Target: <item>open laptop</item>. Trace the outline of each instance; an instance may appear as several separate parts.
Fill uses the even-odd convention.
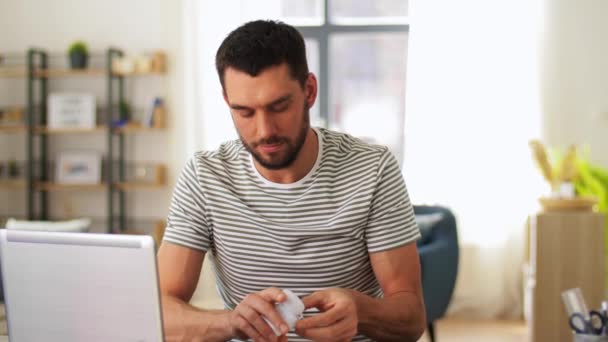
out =
[[[143,342],[162,341],[163,335],[154,242],[150,236],[139,236],[23,231],[0,229],[0,257],[10,342],[33,341],[133,341]]]

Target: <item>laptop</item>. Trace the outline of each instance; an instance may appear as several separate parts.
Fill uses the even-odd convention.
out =
[[[11,342],[31,341],[133,341],[143,342],[163,341],[163,333],[154,242],[150,236],[137,236],[77,233],[23,231],[0,229],[0,258],[7,315],[9,337]]]

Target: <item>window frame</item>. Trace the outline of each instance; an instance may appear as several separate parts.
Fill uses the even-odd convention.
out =
[[[331,87],[329,74],[330,52],[330,38],[333,34],[342,33],[409,33],[409,22],[406,18],[405,23],[385,24],[387,23],[375,24],[373,22],[358,24],[337,24],[331,22],[329,2],[333,0],[321,0],[322,4],[322,24],[302,25],[294,25],[306,40],[308,38],[318,41],[318,46],[319,74],[317,76],[319,84],[318,102],[319,110],[319,116],[323,127],[327,128],[330,127],[329,89]]]

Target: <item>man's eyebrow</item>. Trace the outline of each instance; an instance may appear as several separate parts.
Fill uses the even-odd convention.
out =
[[[268,108],[269,107],[275,106],[288,101],[293,97],[291,93],[286,95],[282,96],[277,99],[274,100],[269,103],[264,105],[264,107]],[[230,108],[236,110],[242,110],[253,109],[250,107],[234,103],[230,104]]]
[[[288,101],[292,98],[292,94],[287,94],[273,101],[266,105],[264,106],[266,107],[270,107],[275,106]]]

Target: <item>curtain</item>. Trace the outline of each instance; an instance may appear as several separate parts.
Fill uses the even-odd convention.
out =
[[[530,139],[539,137],[541,120],[539,92],[539,39],[542,26],[542,4],[540,0],[489,1],[485,0],[411,0],[410,5],[410,39],[406,96],[405,147],[403,171],[413,202],[417,204],[438,204],[450,207],[457,217],[461,255],[458,279],[449,314],[488,318],[520,317],[522,312],[522,264],[524,256],[524,229],[526,217],[537,209],[536,198],[545,190],[531,159],[527,143]]]

